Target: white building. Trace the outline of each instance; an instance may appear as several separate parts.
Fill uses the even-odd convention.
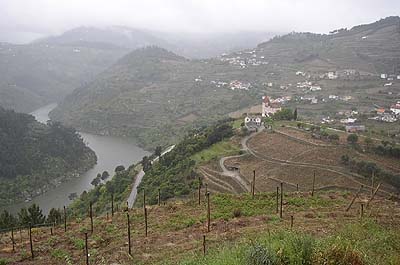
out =
[[[397,102],[397,103],[391,106],[390,110],[396,115],[400,115],[400,101]]]
[[[262,125],[262,122],[261,117],[255,116],[246,116],[244,121],[245,125],[246,128],[251,131],[256,130]]]
[[[328,79],[332,79],[331,80],[339,78],[338,77],[338,75],[334,72],[328,72],[327,77],[328,75]]]
[[[387,78],[387,74],[382,74],[380,75],[381,79],[386,79]]]

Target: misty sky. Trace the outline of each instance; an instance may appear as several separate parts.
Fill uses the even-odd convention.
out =
[[[10,41],[19,42],[45,35],[61,33],[66,30],[79,26],[98,26],[121,25],[137,28],[161,31],[184,32],[221,32],[254,31],[281,32],[304,31],[326,33],[331,30],[343,27],[350,27],[354,25],[369,23],[384,17],[394,15],[400,15],[400,0],[140,0],[0,0],[0,41]]]

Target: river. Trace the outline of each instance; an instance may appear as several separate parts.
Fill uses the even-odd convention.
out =
[[[93,187],[90,183],[97,174],[107,170],[112,176],[116,166],[123,165],[126,167],[141,160],[143,156],[150,154],[136,145],[134,140],[130,138],[126,138],[107,136],[102,136],[80,132],[84,141],[96,154],[98,159],[96,165],[90,170],[78,177],[70,180],[47,192],[35,197],[29,202],[19,203],[5,207],[8,210],[13,213],[17,212],[23,207],[27,207],[34,203],[38,204],[46,215],[51,208],[61,208],[65,205],[68,206],[72,201],[67,197],[72,193],[79,195],[84,191],[88,191]],[[44,123],[49,120],[48,113],[58,105],[50,104],[30,113],[40,122]]]

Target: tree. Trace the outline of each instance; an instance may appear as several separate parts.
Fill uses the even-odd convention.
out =
[[[148,156],[144,156],[142,159],[141,163],[143,168],[143,171],[146,172],[151,168],[151,162]]]
[[[52,208],[49,213],[47,218],[47,222],[50,223],[55,223],[57,224],[61,222],[62,215],[60,209],[58,209]]]
[[[358,136],[355,134],[350,134],[349,136],[348,134],[347,141],[347,142],[354,145],[355,144],[358,142]]]
[[[116,167],[115,170],[116,173],[119,172],[126,170],[124,169],[126,168],[122,165],[120,165]]]
[[[4,210],[3,211],[0,216],[0,229],[7,229],[12,227],[15,226],[15,221],[16,221],[14,216],[9,213],[8,211]]]
[[[103,171],[102,176],[101,174],[101,179],[104,180],[105,180],[110,176],[108,172],[109,171]]]
[[[32,225],[39,224],[41,224],[45,222],[45,217],[42,212],[42,211],[37,204],[32,204],[28,209],[28,211],[30,219]]]
[[[91,185],[95,186],[96,188],[100,183],[100,179],[97,177],[95,178],[91,181]]]
[[[328,137],[329,140],[332,141],[339,141],[339,137],[340,138],[338,134],[330,134]]]
[[[291,120],[295,117],[293,117],[293,113],[291,109],[289,108],[283,108],[283,109],[275,113],[272,117],[274,120]]]
[[[373,140],[369,137],[365,138],[365,141],[364,141],[368,149],[369,148],[373,145]]]
[[[38,205],[34,204],[32,204],[28,209],[24,208],[22,208],[18,214],[19,222],[22,225],[26,225],[30,224],[32,225],[41,224],[45,222],[45,217],[42,212]]]
[[[298,111],[296,107],[293,114],[293,119],[296,121],[298,118]]]
[[[160,158],[162,151],[162,147],[161,146],[157,146],[155,149],[155,152],[154,153],[156,157],[159,156]]]

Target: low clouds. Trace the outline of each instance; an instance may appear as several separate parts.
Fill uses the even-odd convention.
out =
[[[0,0],[0,33],[9,32],[24,32],[47,35],[60,33],[71,28],[83,25],[88,26],[98,26],[123,25],[138,28],[162,31],[185,32],[223,32],[246,31],[270,31],[277,32],[300,31],[327,32],[333,29],[371,22],[387,16],[400,14],[400,1],[396,0],[272,0],[127,0]]]

